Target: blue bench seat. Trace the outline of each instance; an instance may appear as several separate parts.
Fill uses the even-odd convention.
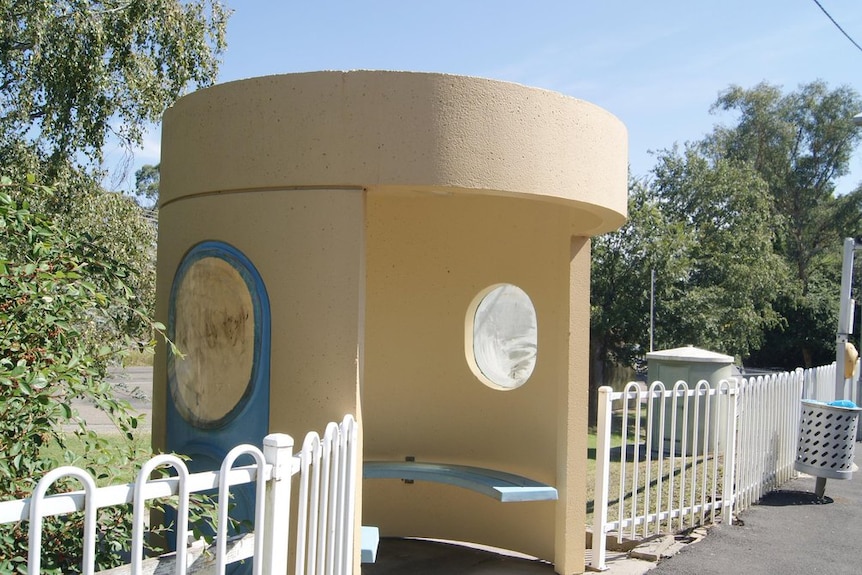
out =
[[[490,469],[460,465],[406,461],[366,461],[363,466],[363,477],[367,479],[398,479],[444,483],[476,491],[502,502],[520,502],[558,500],[558,493],[555,487],[514,474]]]

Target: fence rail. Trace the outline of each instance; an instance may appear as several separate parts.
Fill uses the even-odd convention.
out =
[[[807,374],[813,382],[814,375],[798,371],[744,379],[723,380],[713,387],[704,380],[692,386],[681,381],[668,388],[663,382],[654,382],[648,387],[632,382],[621,392],[615,392],[609,387],[600,387],[598,404],[595,491],[591,568],[602,570],[606,567],[606,537],[613,532],[621,542],[622,538],[636,539],[663,532],[676,532],[702,524],[728,520],[760,499],[764,494],[792,477],[803,388]],[[619,451],[619,463],[612,466],[612,453]]]
[[[263,449],[249,445],[238,446],[228,453],[218,471],[190,473],[184,462],[175,455],[158,455],[144,464],[134,483],[97,488],[93,479],[87,472],[75,467],[60,467],[48,473],[39,481],[30,499],[0,502],[0,524],[28,521],[28,574],[40,574],[43,518],[84,511],[84,549],[81,566],[82,574],[94,573],[97,511],[101,508],[132,503],[133,507],[131,558],[129,565],[108,571],[115,574],[174,573],[224,573],[227,564],[251,558],[254,574],[287,573],[292,482],[295,475],[299,482],[295,570],[296,574],[328,573],[345,575],[352,572],[357,468],[357,422],[348,414],[340,424],[329,423],[322,438],[314,431],[308,434],[299,453],[293,454],[294,440],[285,434],[272,434],[264,438]],[[148,501],[166,497],[177,497],[177,549],[174,554],[144,560],[144,541]],[[188,545],[189,494],[218,489],[218,519],[215,528],[214,560],[201,556],[199,543]],[[228,501],[231,486],[254,483],[256,492],[254,532],[243,537],[230,537],[228,531]],[[76,477],[85,489],[69,493],[46,495],[52,484],[64,477]],[[149,479],[154,470],[171,466],[177,476]],[[233,466],[239,457],[253,458],[252,465]]]

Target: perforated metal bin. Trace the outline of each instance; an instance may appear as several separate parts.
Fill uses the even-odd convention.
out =
[[[862,409],[835,406],[816,402],[803,400],[799,440],[795,465],[796,470],[818,477],[838,479],[851,479],[853,470],[855,442],[858,414]]]

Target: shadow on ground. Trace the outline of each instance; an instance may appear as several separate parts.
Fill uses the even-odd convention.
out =
[[[821,497],[817,497],[813,492],[786,490],[775,490],[764,496],[758,504],[762,506],[776,506],[823,505],[833,503],[833,499],[827,496]]]
[[[626,445],[625,460],[627,462],[633,462],[635,459],[635,455],[637,452],[638,461],[644,461],[646,458],[646,444],[641,444],[637,445],[629,444]],[[617,447],[613,447],[609,450],[611,462],[621,462],[623,457],[622,447],[618,446]],[[587,453],[588,460],[596,460],[596,448],[588,448]]]
[[[376,563],[362,565],[361,575],[422,575],[445,574],[484,575],[502,574],[513,575],[554,575],[553,565],[542,561],[520,558],[465,546],[419,539],[381,538]]]

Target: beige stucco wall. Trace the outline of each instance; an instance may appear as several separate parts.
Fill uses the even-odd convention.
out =
[[[157,317],[167,321],[171,282],[184,254],[198,241],[219,239],[240,249],[256,266],[270,296],[272,322],[270,427],[298,438],[351,411],[361,418],[365,459],[423,460],[484,466],[522,474],[558,487],[560,501],[504,504],[462,489],[432,484],[370,479],[364,483],[362,522],[380,526],[383,534],[460,538],[523,551],[554,561],[560,573],[578,573],[584,569],[584,535],[589,303],[589,236],[619,227],[626,217],[626,131],[618,120],[593,104],[521,85],[448,75],[382,72],[324,72],[259,78],[217,86],[182,98],[164,116],[162,149]],[[485,387],[471,372],[465,360],[465,313],[476,293],[497,282],[518,284],[532,299],[538,318],[538,358],[532,378],[521,388],[504,392]],[[153,443],[164,446],[165,367],[162,347],[155,366]]]
[[[162,207],[181,196],[254,188],[364,186],[400,191],[457,189],[463,192],[518,194],[579,208],[579,227],[585,236],[616,228],[625,220],[626,194],[608,191],[626,189],[627,156],[625,127],[613,116],[593,104],[551,92],[504,82],[452,75],[397,72],[358,71],[354,72],[320,72],[264,77],[223,84],[182,97],[165,115],[161,168],[162,180],[172,184],[159,190]]]
[[[575,478],[584,474],[586,397],[587,382],[584,362],[570,380],[568,363],[571,225],[564,207],[516,198],[417,195],[400,197],[370,194],[368,203],[366,327],[366,363],[363,402],[366,460],[400,460],[412,455],[419,461],[459,463],[513,472],[557,486],[584,483]],[[583,517],[583,491],[562,491],[560,502],[500,504],[481,495],[444,485],[423,483],[405,484],[394,479],[364,482],[364,521],[383,526],[383,534],[453,538],[515,549],[554,561],[556,510],[571,498],[581,503],[570,506]],[[538,313],[538,354],[535,370],[526,385],[511,391],[495,391],[479,381],[468,368],[463,333],[468,305],[482,289],[498,283],[513,283],[528,293]],[[572,345],[587,350],[589,317],[584,283],[579,280]],[[567,543],[570,547],[583,546],[583,520],[579,538]],[[579,277],[588,277],[589,270],[580,265]]]
[[[270,302],[272,321],[271,395],[270,418],[272,432],[290,433],[299,442],[309,430],[321,431],[328,421],[340,421],[345,413],[357,413],[357,342],[361,340],[363,265],[364,192],[354,190],[267,190],[185,198],[160,210],[157,288],[157,317],[166,322],[172,280],[184,254],[199,241],[217,239],[235,246],[253,262],[266,286]],[[165,444],[163,435],[165,423],[166,377],[162,348],[154,365],[153,445],[161,449]]]

